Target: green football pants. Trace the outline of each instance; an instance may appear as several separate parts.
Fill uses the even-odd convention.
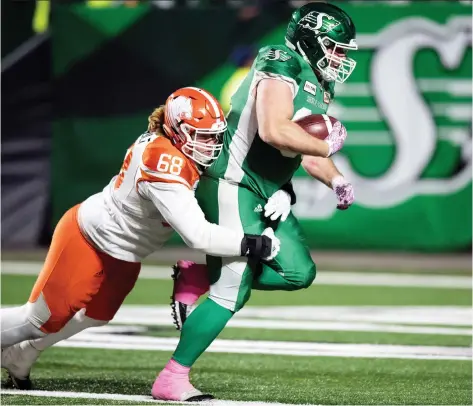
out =
[[[196,197],[209,222],[214,223],[250,234],[260,234],[269,226],[275,229],[275,233],[281,242],[281,249],[278,255],[271,261],[256,262],[247,258],[239,257],[226,258],[207,256],[207,262],[210,280],[210,287],[209,298],[226,309],[236,312],[241,309],[250,297],[252,288],[259,290],[295,290],[306,288],[311,285],[316,275],[316,267],[310,255],[308,247],[304,244],[301,228],[295,216],[291,213],[285,222],[274,222],[264,217],[264,207],[267,201],[248,189],[231,184],[223,180],[218,180],[203,176],[200,181],[196,193]]]

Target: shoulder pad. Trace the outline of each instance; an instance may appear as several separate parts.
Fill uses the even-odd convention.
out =
[[[180,151],[172,145],[168,139],[163,137],[159,137],[149,144],[143,152],[141,166],[140,164],[141,175],[138,181],[173,183],[180,183],[191,189],[199,178],[199,174],[193,162]]]
[[[255,68],[258,71],[262,71],[287,76],[294,79],[300,74],[302,70],[299,59],[293,51],[284,46],[268,46],[260,49],[256,59]]]

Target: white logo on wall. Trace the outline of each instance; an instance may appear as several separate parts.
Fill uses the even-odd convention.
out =
[[[354,185],[357,205],[371,208],[387,208],[398,205],[418,195],[449,195],[461,190],[471,182],[472,172],[471,151],[471,137],[463,143],[463,156],[466,163],[462,170],[449,178],[438,178],[420,179],[422,174],[431,161],[437,147],[438,131],[431,108],[423,98],[413,71],[413,60],[419,49],[430,48],[437,52],[446,72],[457,68],[465,57],[465,53],[471,45],[471,17],[453,17],[446,26],[427,19],[415,17],[397,21],[377,35],[370,35],[363,41],[361,34],[361,46],[365,48],[378,48],[371,61],[371,84],[378,109],[389,127],[395,141],[395,156],[389,169],[377,178],[360,176],[353,168],[342,152],[334,156],[334,160],[341,171]],[[336,203],[333,192],[324,185],[312,179],[304,178],[296,178],[294,184],[298,198],[294,213],[302,218],[329,218],[334,214]]]

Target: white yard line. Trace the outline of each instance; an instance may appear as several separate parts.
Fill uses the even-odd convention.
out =
[[[151,396],[137,395],[126,395],[120,394],[98,393],[76,392],[54,391],[44,391],[34,390],[30,391],[10,390],[2,389],[0,394],[5,395],[16,395],[23,396],[42,397],[82,399],[100,399],[120,401],[139,402],[144,402],[173,405],[182,404],[188,405],[191,404],[199,404],[217,406],[293,406],[293,404],[267,402],[247,401],[212,400],[212,401],[195,403],[183,402],[171,402],[158,400],[154,400]],[[317,406],[315,405],[303,404],[302,406]]]
[[[464,336],[472,336],[473,332],[471,329],[459,328],[424,327],[414,327],[399,325],[386,325],[362,323],[352,323],[320,322],[322,323],[310,322],[272,321],[266,320],[260,321],[258,320],[234,320],[227,325],[227,328],[243,328],[260,330],[280,330],[303,331],[348,332],[346,331],[372,333],[391,333],[433,335]],[[110,325],[99,327],[92,327],[87,331],[102,333],[108,332],[118,334],[133,334],[140,333],[145,335],[149,332],[145,326],[165,326],[174,328],[174,326],[168,319],[162,320],[154,320],[144,319],[142,320],[129,321],[129,323],[119,323],[112,321]],[[140,323],[139,328],[131,323]],[[273,333],[276,338],[276,333]]]
[[[469,336],[473,334],[471,320],[471,309],[466,306],[400,306],[396,307],[390,306],[290,306],[256,307],[248,306],[236,314],[229,322],[227,327],[232,328],[264,329],[269,330],[314,331],[341,331],[438,335]],[[170,306],[158,306],[123,305],[108,326],[89,330],[102,333],[109,332],[120,333],[119,328],[124,328],[128,333],[133,329],[137,332],[146,332],[145,326],[160,326],[173,327]]]
[[[471,308],[467,306],[267,306],[247,306],[237,313],[229,322],[229,326],[238,327],[284,329],[284,323],[292,324],[290,328],[302,330],[334,330],[387,331],[391,328],[407,329],[401,332],[412,332],[442,334],[442,330],[446,334],[471,334],[472,321],[471,316]],[[171,325],[170,306],[123,305],[114,318],[114,322],[122,324],[161,325]],[[453,328],[445,330],[443,326]],[[435,326],[421,326],[430,324]]]
[[[413,324],[431,324],[449,326],[459,326],[461,325],[471,327],[472,323],[471,312],[471,306],[365,306],[360,306],[249,306],[244,308],[238,314],[247,318],[257,318],[287,320],[342,321],[388,323]],[[126,306],[124,311],[130,311],[133,306]]]
[[[461,335],[472,336],[472,328],[452,327],[409,326],[404,325],[381,323],[322,321],[275,320],[261,319],[249,319],[236,316],[231,319],[227,325],[228,328],[242,328],[276,330],[311,331],[344,331],[367,332],[395,333],[437,335]],[[151,318],[146,315],[129,316],[118,313],[111,323],[116,324],[136,324],[146,326],[166,326],[171,327],[173,324],[169,310],[167,315],[160,316]]]
[[[227,325],[228,328],[243,328],[256,329],[277,330],[310,331],[342,331],[365,332],[392,333],[414,334],[437,335],[472,336],[472,330],[465,328],[442,327],[410,326],[390,324],[363,323],[349,322],[329,322],[307,321],[275,320],[261,320],[238,318],[233,318]],[[131,318],[122,318],[118,316],[114,319],[113,323],[128,324],[136,323],[136,324],[152,326],[167,326],[171,327],[173,324],[170,316],[157,319],[150,319],[145,317]]]
[[[270,341],[236,340],[227,340],[217,339],[208,347],[207,352],[247,354],[287,355],[296,356],[317,356],[363,358],[384,358],[438,360],[461,360],[472,361],[471,347],[463,347],[419,346],[397,345],[351,344]],[[74,348],[87,348],[158,351],[174,351],[179,338],[171,338],[140,336],[123,336],[111,334],[98,334],[85,331],[64,341],[57,343],[56,346]]]
[[[472,276],[446,275],[412,274],[347,272],[340,272],[319,270],[314,284],[321,285],[347,285],[370,286],[413,287],[472,289]],[[29,275],[37,275],[41,269],[43,263],[37,262],[7,261],[2,261],[1,266],[1,273],[6,274]],[[156,266],[144,265],[139,278],[146,279],[166,279],[171,280],[171,266]]]

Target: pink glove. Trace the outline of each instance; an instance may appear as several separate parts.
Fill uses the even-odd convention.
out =
[[[340,121],[336,121],[330,133],[325,140],[329,147],[329,152],[327,156],[328,158],[334,154],[342,148],[346,139],[347,135],[347,131],[344,125]]]
[[[342,176],[337,176],[331,180],[331,184],[334,191],[337,197],[338,201],[337,209],[342,210],[346,210],[351,206],[354,201],[354,193],[353,186]]]

